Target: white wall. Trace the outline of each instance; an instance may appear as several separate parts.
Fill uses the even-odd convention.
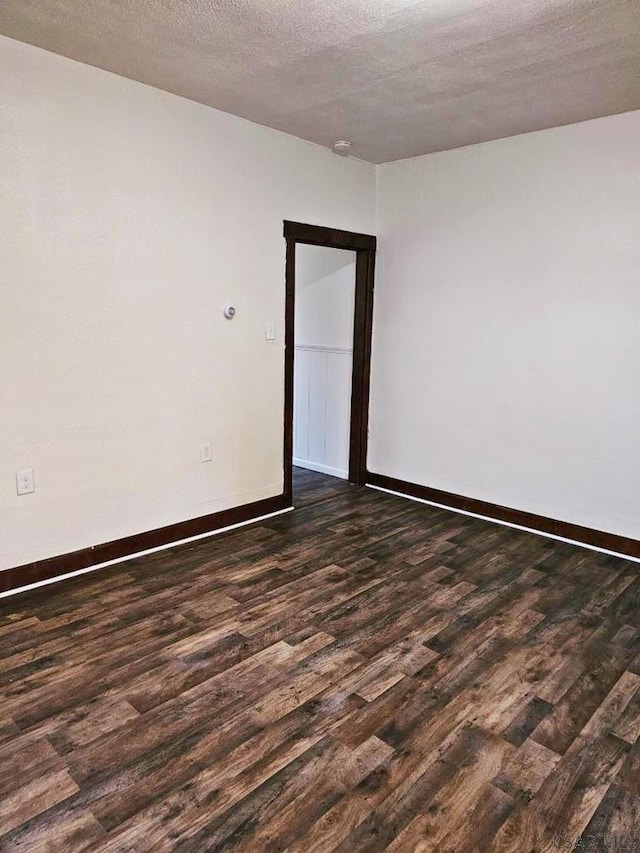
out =
[[[351,349],[353,345],[356,252],[352,251],[304,244],[297,244],[296,249],[295,339],[296,345],[307,345]]]
[[[348,477],[351,390],[352,378],[356,252],[301,244],[296,246],[295,352],[294,369],[294,464],[342,478]]]
[[[371,233],[375,203],[374,167],[203,106],[6,38],[0,38],[0,453],[0,569],[37,560],[277,494],[282,491],[284,259],[283,218]],[[37,493],[17,498],[14,471],[34,467]],[[215,462],[200,464],[198,445],[213,440]],[[278,342],[265,343],[264,322],[277,322]],[[237,319],[225,322],[221,310],[227,301],[237,305]]]
[[[636,112],[386,165],[378,171],[378,250],[373,349],[369,468],[374,472],[640,539],[640,112]]]

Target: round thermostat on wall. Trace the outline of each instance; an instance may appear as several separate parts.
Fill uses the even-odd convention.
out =
[[[226,305],[223,312],[224,316],[227,320],[231,320],[235,317],[236,313],[236,308],[232,305]]]

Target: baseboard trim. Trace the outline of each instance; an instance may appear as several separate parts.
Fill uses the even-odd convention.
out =
[[[187,540],[212,534],[292,508],[285,494],[275,496],[173,524],[65,554],[0,571],[0,594],[10,592],[64,576],[83,571],[102,564],[111,563]]]
[[[293,458],[293,466],[325,474],[343,479],[348,479],[348,471],[328,466],[322,464],[296,458]]]
[[[385,475],[367,472],[366,484],[404,495],[457,510],[544,534],[622,556],[640,559],[640,541],[619,535],[597,530],[519,510],[413,483]]]

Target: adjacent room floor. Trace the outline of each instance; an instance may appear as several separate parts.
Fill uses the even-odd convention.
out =
[[[334,497],[353,492],[357,487],[345,480],[331,476],[324,475],[313,471],[293,466],[293,484],[294,504],[297,509]]]
[[[640,575],[637,564],[344,483],[305,474],[308,499],[293,513],[0,602],[0,848],[4,850],[176,850],[505,851],[571,849],[580,835],[596,838],[599,850],[640,840]]]

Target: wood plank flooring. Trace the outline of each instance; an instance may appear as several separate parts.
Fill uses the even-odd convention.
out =
[[[350,492],[357,488],[346,480],[321,474],[294,465],[293,469],[294,483],[294,505],[299,508]]]
[[[0,850],[5,851],[379,851],[515,851],[640,849],[640,565],[365,489],[340,487],[306,471],[298,510],[260,524],[153,555],[0,602]]]

